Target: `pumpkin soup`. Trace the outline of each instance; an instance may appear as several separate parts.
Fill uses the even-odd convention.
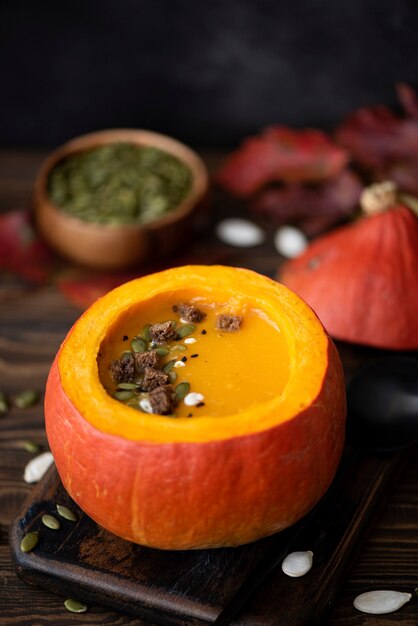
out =
[[[205,415],[218,416],[238,413],[252,406],[272,399],[281,393],[287,381],[289,373],[289,360],[285,337],[280,328],[262,311],[241,303],[238,311],[233,302],[214,303],[203,297],[174,294],[162,294],[152,300],[131,308],[110,330],[102,343],[98,360],[101,381],[108,393],[129,406],[150,413],[158,413],[187,418]]]

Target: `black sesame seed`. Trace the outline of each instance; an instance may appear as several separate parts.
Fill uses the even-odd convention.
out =
[[[175,314],[178,310],[178,306],[177,305],[173,305],[172,309],[174,313],[175,311]]]
[[[123,341],[126,341],[130,338],[126,335],[123,336]]]
[[[205,406],[205,404],[202,400],[201,402],[198,402],[195,406],[199,408],[200,407]]]
[[[182,362],[186,362],[187,361],[187,357],[185,356],[183,356],[181,360]]]
[[[191,413],[190,412],[187,416],[188,418],[193,417],[193,414]]]
[[[199,356],[196,352],[195,354],[193,354],[192,353],[191,358],[195,358]]]
[[[202,336],[203,335],[207,334],[207,332],[204,328],[201,332]]]

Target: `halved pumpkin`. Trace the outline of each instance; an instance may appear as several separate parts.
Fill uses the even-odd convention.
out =
[[[92,305],[70,330],[52,366],[46,389],[45,410],[47,435],[63,485],[81,508],[99,524],[114,534],[143,545],[165,549],[209,548],[244,544],[281,530],[294,523],[312,508],[324,493],[333,479],[343,447],[345,415],[345,390],[342,369],[336,349],[312,310],[295,294],[276,282],[248,270],[216,266],[187,266],[169,270],[132,281],[112,291]],[[250,402],[248,393],[242,393],[243,405],[235,413],[214,415],[205,407],[192,418],[146,414],[118,402],[105,389],[99,372],[100,353],[112,335],[121,332],[127,315],[138,308],[153,310],[156,302],[170,301],[178,295],[179,301],[198,300],[243,315],[243,330],[247,316],[259,315],[281,338],[262,363],[254,361],[254,392],[257,399],[257,381],[269,377],[275,391],[269,399]],[[238,358],[230,365],[236,369],[236,393],[240,395],[239,369],[243,353],[251,363],[255,336],[247,343],[237,339]],[[215,363],[213,368],[203,370],[221,399],[224,381],[223,368]],[[213,336],[219,335],[218,364],[222,363],[222,333],[205,326]],[[208,349],[215,359],[217,352],[215,343]]]

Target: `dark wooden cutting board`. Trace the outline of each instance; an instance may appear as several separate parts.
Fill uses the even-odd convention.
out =
[[[72,502],[63,487],[54,467],[32,492],[23,510],[11,527],[10,542],[17,573],[28,583],[40,586],[60,594],[110,606],[137,615],[153,624],[174,625],[201,625],[212,623],[266,552],[274,554],[295,531],[291,529],[252,544],[238,548],[173,552],[144,548],[118,538],[98,526]],[[406,453],[356,455],[346,450],[337,489],[326,500],[314,522],[302,532],[294,549],[314,551],[313,569],[303,578],[289,578],[278,568],[266,579],[261,588],[233,623],[237,625],[268,626],[300,626],[318,621],[331,603],[378,507],[401,466]],[[52,531],[42,525],[41,518],[44,513],[55,513],[55,503],[65,504],[78,514],[78,523],[63,520],[59,531]],[[19,546],[22,536],[31,530],[40,530],[40,543],[32,553],[22,553]]]

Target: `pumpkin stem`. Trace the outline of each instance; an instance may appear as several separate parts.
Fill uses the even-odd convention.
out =
[[[360,204],[364,214],[371,215],[382,212],[396,205],[398,201],[398,189],[396,184],[391,181],[385,181],[373,184],[364,189],[360,197]]]

